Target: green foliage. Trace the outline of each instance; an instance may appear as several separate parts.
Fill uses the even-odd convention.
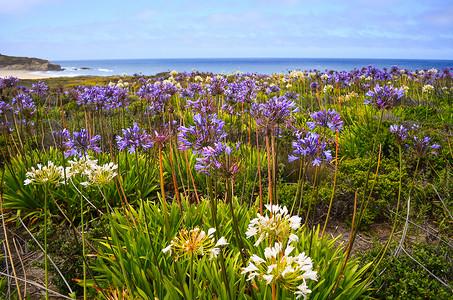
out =
[[[50,187],[48,202],[50,214],[61,221],[64,219],[56,203],[72,221],[76,221],[76,216],[80,210],[80,192],[97,208],[87,205],[86,209],[91,211],[91,216],[97,216],[97,210],[105,210],[104,195],[112,206],[121,205],[121,199],[125,196],[133,202],[137,199],[132,196],[138,195],[139,184],[136,159],[139,166],[144,166],[150,163],[150,159],[141,154],[137,156],[122,152],[116,158],[119,165],[119,173],[121,180],[121,186],[112,182],[101,189],[94,187],[82,187],[77,180],[71,181],[66,185],[60,185],[56,187]],[[42,211],[44,200],[44,186],[24,185],[26,174],[32,167],[36,167],[38,163],[47,164],[47,161],[52,161],[56,165],[68,165],[68,159],[64,159],[63,153],[51,148],[44,152],[36,150],[26,157],[17,156],[11,159],[3,175],[3,194],[4,208],[17,211],[19,215],[26,218],[39,219],[43,216]],[[143,168],[138,171],[144,183],[141,191],[142,197],[151,198],[156,197],[155,191],[157,190],[156,176],[157,172],[156,168]],[[100,153],[97,158],[100,165],[110,162],[110,155]]]
[[[381,219],[386,217],[390,210],[396,207],[396,203],[399,186],[399,167],[397,162],[389,159],[382,159],[379,165],[379,170],[376,175],[377,162],[372,163],[368,194],[372,186],[373,188],[370,199],[370,203],[365,213],[361,225],[361,229],[367,229],[370,225],[374,223],[377,218]],[[358,191],[357,195],[361,197],[366,180],[366,176],[369,159],[358,158],[356,159],[346,160],[341,162],[337,181],[336,199],[340,201],[346,201],[352,208],[356,191]],[[407,186],[408,176],[403,167],[403,186]]]
[[[222,280],[218,262],[209,260],[206,256],[199,256],[193,263],[195,272],[191,273],[190,260],[184,259],[177,260],[162,251],[170,242],[171,237],[166,236],[165,219],[158,203],[147,202],[136,210],[130,206],[126,212],[118,210],[109,217],[111,226],[110,237],[98,240],[99,251],[98,260],[93,262],[93,270],[99,273],[98,281],[105,290],[127,290],[130,295],[142,299],[181,299],[184,292],[192,299],[228,298],[228,288],[234,299],[252,299],[245,280],[245,275],[240,274],[242,266],[237,240],[233,233],[230,211],[224,202],[218,203],[217,215],[221,226],[221,234],[230,243],[224,251],[229,285],[225,286]],[[335,240],[330,240],[326,237],[319,238],[319,228],[313,232],[303,228],[298,234],[299,240],[296,246],[297,250],[311,256],[318,272],[318,281],[310,283],[313,293],[309,296],[314,299],[327,299],[339,278],[346,254],[343,248],[335,246]],[[204,201],[197,205],[190,205],[185,199],[183,213],[175,202],[169,206],[169,218],[172,237],[182,228],[190,229],[198,226],[206,231],[213,226],[208,202]],[[355,299],[363,293],[365,284],[360,279],[366,268],[358,269],[356,260],[351,260],[347,263],[338,286],[335,290],[332,299]],[[256,214],[256,207],[248,208],[236,205],[235,212],[239,221],[239,231],[245,233],[251,220]],[[252,291],[258,299],[271,299],[270,286],[263,285]],[[293,299],[296,297],[282,289],[279,298]],[[253,249],[253,240],[243,239],[246,249]],[[190,280],[190,274],[195,274],[194,286],[186,285]],[[148,220],[149,235],[146,224],[144,220]]]
[[[389,256],[385,257],[372,278],[372,285],[370,288],[368,296],[378,299],[408,299],[412,300],[425,299],[451,299],[453,296],[453,251],[451,247],[442,245],[432,245],[423,243],[421,244],[415,244],[410,254],[418,263],[408,256],[403,253],[397,258],[391,255],[395,251],[396,244],[389,253]],[[362,253],[360,258],[363,263],[367,263],[373,260],[379,252],[380,247],[375,247],[367,253]],[[419,263],[441,280],[450,286],[449,289],[437,280],[418,264]],[[381,276],[377,275],[383,271],[384,272]]]

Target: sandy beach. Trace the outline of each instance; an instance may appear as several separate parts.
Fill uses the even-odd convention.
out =
[[[11,76],[16,77],[20,79],[43,79],[53,77],[39,74],[35,74],[32,72],[25,70],[8,70],[0,69],[0,78],[8,77]]]

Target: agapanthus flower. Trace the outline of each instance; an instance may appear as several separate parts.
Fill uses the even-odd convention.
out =
[[[189,149],[190,148],[196,153],[204,147],[213,147],[216,143],[220,141],[228,135],[222,130],[225,124],[223,120],[217,118],[217,114],[207,115],[203,115],[197,114],[193,116],[194,125],[188,127],[180,126],[178,134],[178,140],[179,146],[177,147],[181,150]]]
[[[41,96],[45,95],[48,90],[48,88],[46,84],[40,81],[37,82],[39,83],[32,85],[32,92],[37,95]]]
[[[414,155],[418,157],[424,157],[430,154],[436,155],[437,154],[436,150],[440,149],[440,145],[433,143],[435,144],[430,144],[431,142],[431,138],[429,137],[420,138],[414,135],[413,139],[413,143]],[[432,149],[433,151],[430,150]]]
[[[0,88],[6,88],[13,87],[17,84],[19,83],[19,79],[16,77],[11,76],[9,77],[0,78]]]
[[[81,129],[80,132],[73,132],[71,137],[73,138],[69,137],[67,142],[64,142],[64,144],[68,149],[65,154],[67,156],[72,156],[76,155],[80,157],[87,154],[88,150],[92,150],[96,152],[101,152],[101,148],[96,143],[102,138],[98,135],[90,138],[90,137],[86,129]]]
[[[403,97],[405,93],[405,90],[401,88],[401,89],[396,88],[392,85],[393,86],[384,86],[382,87],[377,84],[373,90],[369,91],[364,95],[371,98],[365,101],[364,104],[368,104],[372,103],[379,109],[390,109],[394,106],[395,102]]]
[[[151,135],[147,134],[145,130],[140,128],[135,122],[133,126],[125,129],[122,129],[124,137],[118,136],[117,135],[116,140],[118,145],[118,149],[121,150],[128,148],[129,153],[135,153],[136,150],[141,147],[144,149],[148,149],[152,147],[153,143],[151,140]]]
[[[11,109],[11,106],[7,103],[3,101],[0,101],[0,114],[3,114],[7,112],[7,111]]]
[[[177,259],[188,257],[209,255],[209,259],[213,259],[219,255],[221,246],[228,245],[224,237],[221,237],[217,242],[214,237],[215,230],[214,228],[210,228],[207,233],[198,227],[190,230],[182,229],[178,232],[177,236],[172,239],[169,246],[161,250],[165,253],[172,255]]]
[[[312,132],[308,132],[303,138],[300,138],[292,142],[293,149],[293,155],[289,155],[288,158],[290,162],[294,161],[298,159],[303,156],[309,161],[311,161],[313,166],[319,166],[322,161],[326,161],[330,162],[333,158],[330,150],[324,150],[328,145],[324,142],[320,141],[320,135],[316,133]]]
[[[64,184],[64,170],[62,166],[56,166],[52,161],[48,161],[47,165],[37,164],[37,168],[31,167],[31,171],[27,172],[25,182],[24,180],[24,185],[34,184],[39,185],[51,184],[56,185]]]
[[[317,281],[317,272],[313,270],[313,263],[310,257],[306,256],[304,252],[294,256],[289,255],[294,251],[294,247],[288,244],[284,250],[282,243],[276,242],[273,247],[267,247],[264,251],[264,258],[254,254],[250,257],[249,265],[241,271],[242,274],[248,274],[247,280],[253,280],[264,283],[267,285],[278,284],[279,286],[296,294],[296,299],[302,297],[306,300],[307,294],[311,293],[307,286],[306,281],[311,280]]]
[[[0,122],[0,131],[4,133],[8,134],[12,132],[13,132],[13,126],[9,123],[11,122]]]
[[[282,97],[278,97],[274,96],[266,102],[260,104],[256,103],[252,103],[251,112],[255,119],[257,119],[257,124],[262,126],[268,130],[273,130],[275,126],[285,123],[290,123],[293,119],[293,114],[299,112],[299,109],[294,101],[290,100],[283,96]]]
[[[17,114],[21,113],[25,118],[29,118],[33,116],[36,111],[35,101],[31,98],[30,94],[26,93],[19,93],[17,96],[12,99],[12,103],[15,107],[15,113]]]
[[[237,144],[235,151],[230,147],[219,142],[220,143],[216,143],[212,146],[203,147],[198,153],[201,157],[197,157],[196,160],[195,168],[198,172],[203,173],[209,176],[213,176],[217,177],[221,179],[230,179],[235,177],[242,170],[241,164],[241,160],[237,154],[238,149],[240,144]]]
[[[313,82],[310,84],[310,88],[315,91],[318,90],[319,86],[319,83],[317,82]]]
[[[394,135],[398,144],[403,144],[405,139],[407,138],[407,129],[402,125],[391,125],[390,128],[390,130]]]
[[[263,216],[259,213],[257,213],[257,217],[251,220],[246,232],[246,237],[249,238],[255,236],[259,236],[254,245],[257,246],[266,239],[269,240],[276,239],[280,239],[292,241],[297,241],[298,237],[294,234],[300,226],[301,219],[298,215],[290,216],[286,207],[277,205],[264,205],[270,214]]]
[[[62,131],[58,132],[53,131],[52,133],[53,135],[56,146],[57,149],[61,150],[65,148],[65,144],[64,144],[68,139],[70,136],[70,135],[67,129],[65,127]]]
[[[98,160],[92,160],[90,156],[91,155],[84,155],[86,156],[76,157],[73,159],[68,161],[70,167],[66,167],[66,177],[68,178],[72,178],[78,175],[82,176],[86,174],[86,170],[90,170],[93,169],[93,166],[97,165]]]
[[[90,164],[89,167],[84,170],[83,174],[87,176],[87,181],[81,182],[82,185],[87,186],[93,185],[101,187],[106,185],[110,183],[118,173],[117,174],[118,165],[111,162],[100,166],[96,164]]]
[[[327,109],[329,110],[324,109],[313,113],[309,116],[315,121],[311,122],[307,122],[307,126],[312,130],[317,127],[321,127],[328,128],[334,132],[343,130],[343,121],[341,121],[341,117],[339,113],[338,113],[333,109]]]
[[[424,85],[422,89],[422,92],[426,94],[430,94],[434,91],[434,87],[432,85],[426,84],[428,85]]]

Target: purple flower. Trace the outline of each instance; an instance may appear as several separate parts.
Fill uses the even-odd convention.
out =
[[[46,86],[44,82],[38,81],[38,83],[32,85],[32,91],[33,93],[38,95],[41,96],[45,95],[48,90],[47,84]]]
[[[291,123],[293,114],[299,111],[299,109],[294,101],[288,100],[285,96],[279,97],[274,96],[265,103],[257,104],[259,103],[253,103],[251,108],[251,112],[255,119],[257,119],[257,124],[261,125],[268,130],[273,130],[275,126],[280,124],[287,123]]]
[[[197,114],[193,116],[194,125],[188,127],[180,126],[178,135],[179,149],[182,150],[192,148],[196,154],[202,148],[211,146],[212,147],[221,140],[228,135],[222,130],[225,124],[224,120],[218,119],[216,114],[209,114],[203,115]]]
[[[413,140],[414,155],[418,157],[426,157],[429,153],[435,155],[438,153],[435,151],[428,152],[430,151],[430,149],[436,150],[440,149],[440,145],[436,144],[431,144],[430,146],[431,138],[429,137],[419,138],[415,136],[414,135]]]
[[[90,137],[86,129],[81,129],[80,132],[72,132],[72,139],[71,136],[68,132],[63,133],[63,131],[59,134],[64,134],[68,136],[68,141],[63,143],[69,149],[65,152],[66,157],[76,155],[80,157],[86,154],[88,150],[92,150],[96,152],[101,152],[100,146],[98,148],[97,142],[102,138],[98,135],[90,138]]]
[[[64,149],[65,143],[68,139],[69,139],[70,135],[67,129],[65,127],[62,131],[58,132],[53,131],[52,133],[56,144],[56,147],[59,149]]]
[[[317,127],[323,128],[328,128],[333,131],[341,131],[343,128],[343,121],[341,121],[341,117],[339,113],[338,113],[333,109],[334,110],[329,109],[327,110],[326,109],[319,111],[315,112],[310,115],[313,118],[314,122],[307,122],[307,126],[312,130]]]
[[[28,119],[32,117],[36,111],[35,103],[34,101],[28,93],[19,93],[17,96],[12,99],[12,103],[15,107],[15,114],[17,114],[21,113],[24,117],[24,118]]]
[[[400,125],[392,125],[390,126],[390,130],[395,136],[396,140],[398,144],[403,144],[404,141],[407,137],[407,130],[404,126]]]
[[[310,88],[315,91],[318,90],[319,86],[319,83],[317,82],[313,82],[310,84]]]
[[[19,79],[16,77],[11,76],[9,77],[0,78],[0,88],[6,88],[13,87],[17,84],[19,83]]]
[[[11,106],[7,103],[3,101],[0,101],[0,114],[2,114],[7,113],[5,112],[11,109]]]
[[[125,129],[122,129],[124,137],[118,136],[116,138],[119,150],[124,150],[122,149],[128,148],[128,153],[134,153],[140,146],[144,149],[148,149],[152,147],[153,143],[151,140],[151,136],[148,134],[135,123],[134,122],[133,126]]]
[[[398,89],[393,86],[382,86],[376,85],[373,90],[368,91],[364,96],[372,97],[364,102],[364,104],[370,104],[370,103],[374,104],[377,108],[382,109],[391,109],[397,100],[401,99],[405,93],[405,89]]]
[[[330,162],[333,158],[330,150],[324,150],[327,146],[325,142],[321,142],[319,134],[312,132],[308,132],[304,138],[300,138],[292,142],[293,150],[293,155],[289,155],[288,159],[291,162],[296,160],[303,156],[309,161],[311,161],[313,166],[317,165],[318,167],[322,161],[326,161]]]
[[[7,134],[13,132],[13,128],[10,123],[11,122],[0,122],[0,131]]]
[[[198,172],[203,173],[209,176],[214,176],[220,179],[231,179],[235,177],[242,169],[240,164],[241,160],[240,156],[237,152],[239,148],[240,144],[238,143],[235,150],[219,142],[220,143],[216,143],[212,146],[203,147],[198,153],[201,157],[196,158],[195,168]]]

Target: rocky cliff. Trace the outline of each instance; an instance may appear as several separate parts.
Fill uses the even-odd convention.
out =
[[[23,57],[18,57],[2,55],[0,53],[0,69],[7,70],[16,70],[39,71],[59,71],[63,70],[60,65],[53,63],[43,59]]]

